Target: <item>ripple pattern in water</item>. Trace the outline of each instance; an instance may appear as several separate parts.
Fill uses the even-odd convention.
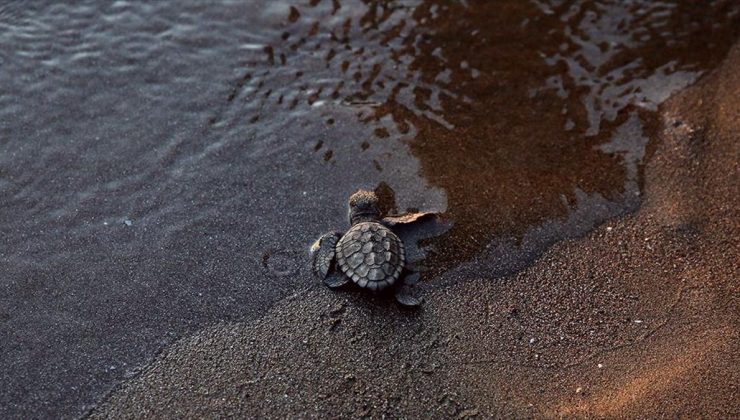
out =
[[[639,203],[639,168],[655,124],[654,111],[671,93],[691,83],[719,60],[737,35],[739,5],[724,0],[698,5],[686,1],[624,1],[382,2],[314,2],[265,8],[260,19],[282,29],[254,48],[245,73],[228,99],[233,107],[213,119],[214,124],[243,124],[245,120],[259,126],[256,130],[279,130],[286,120],[270,118],[288,111],[296,115],[333,105],[354,110],[359,121],[374,128],[370,140],[357,136],[342,141],[361,145],[363,150],[396,140],[408,144],[414,157],[420,161],[422,177],[447,193],[447,214],[456,224],[447,241],[437,243],[434,261],[442,271],[486,248],[513,240],[503,253],[514,254],[515,263],[501,272],[519,268],[555,240],[582,234],[597,223],[635,208]],[[566,221],[574,211],[586,211],[588,222],[575,226]],[[326,160],[361,159],[354,151],[348,156],[329,150],[323,155]],[[387,165],[382,156],[373,159],[380,180]],[[520,255],[522,238],[532,238],[527,251]],[[537,234],[548,224],[549,234]]]

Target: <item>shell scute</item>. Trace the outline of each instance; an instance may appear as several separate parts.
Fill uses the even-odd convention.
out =
[[[373,250],[374,243],[371,241],[366,241],[362,246],[362,253],[364,254],[368,254],[372,252]]]
[[[377,268],[372,268],[374,269],[369,270],[367,277],[371,280],[377,282],[379,282],[383,280],[386,276],[381,270]]]
[[[378,254],[372,253],[370,253],[365,256],[365,258],[364,262],[366,266],[372,266],[377,264],[378,262]]]
[[[390,263],[386,262],[382,265],[382,267],[383,271],[387,274],[385,275],[390,275],[393,273],[394,269],[392,265]]]
[[[362,246],[359,242],[355,242],[348,245],[345,251],[346,251],[347,255],[350,255],[355,253],[361,250]]]
[[[359,267],[364,261],[364,254],[357,252],[351,256],[347,259],[347,263],[351,268],[355,269]]]
[[[369,266],[366,264],[361,264],[356,270],[356,275],[359,277],[357,278],[367,276],[369,270]]]

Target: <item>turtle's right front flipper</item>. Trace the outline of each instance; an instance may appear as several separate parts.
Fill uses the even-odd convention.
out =
[[[415,307],[420,305],[423,301],[423,297],[421,297],[416,289],[411,285],[405,283],[400,285],[396,291],[395,296],[396,299],[401,305],[409,307]]]
[[[349,282],[348,278],[335,270],[335,246],[341,236],[339,232],[334,231],[322,235],[311,247],[312,267],[315,275],[328,286],[333,288],[341,286]]]
[[[401,283],[396,290],[395,295],[396,300],[401,304],[408,307],[415,307],[421,305],[424,299],[420,296],[419,292],[415,287],[415,285],[418,281],[421,274],[418,267],[415,264],[409,263],[404,271]]]

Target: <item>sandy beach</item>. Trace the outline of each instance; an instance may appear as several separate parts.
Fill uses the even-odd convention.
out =
[[[740,148],[740,46],[735,46],[719,68],[661,105],[659,137],[645,166],[644,202],[636,213],[606,222],[584,237],[556,244],[529,268],[515,275],[491,281],[483,272],[478,277],[456,278],[455,269],[446,274],[455,284],[429,292],[423,309],[411,313],[352,292],[338,293],[317,287],[288,297],[255,322],[217,324],[169,347],[141,375],[121,385],[90,415],[94,418],[183,417],[321,417],[330,412],[339,417],[559,417],[736,418],[740,414],[738,402],[738,277],[739,200],[738,163]]]

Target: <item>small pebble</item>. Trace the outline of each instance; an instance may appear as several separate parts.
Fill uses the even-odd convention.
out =
[[[600,369],[603,368],[603,364],[600,363],[596,366]]]
[[[531,344],[535,343],[536,339],[535,338],[531,338],[529,341],[530,345]]]
[[[123,223],[127,226],[132,226],[133,223],[132,220],[128,219],[124,219]]]
[[[574,391],[578,394],[580,394],[582,391],[583,390],[582,387],[577,387],[576,391]]]

